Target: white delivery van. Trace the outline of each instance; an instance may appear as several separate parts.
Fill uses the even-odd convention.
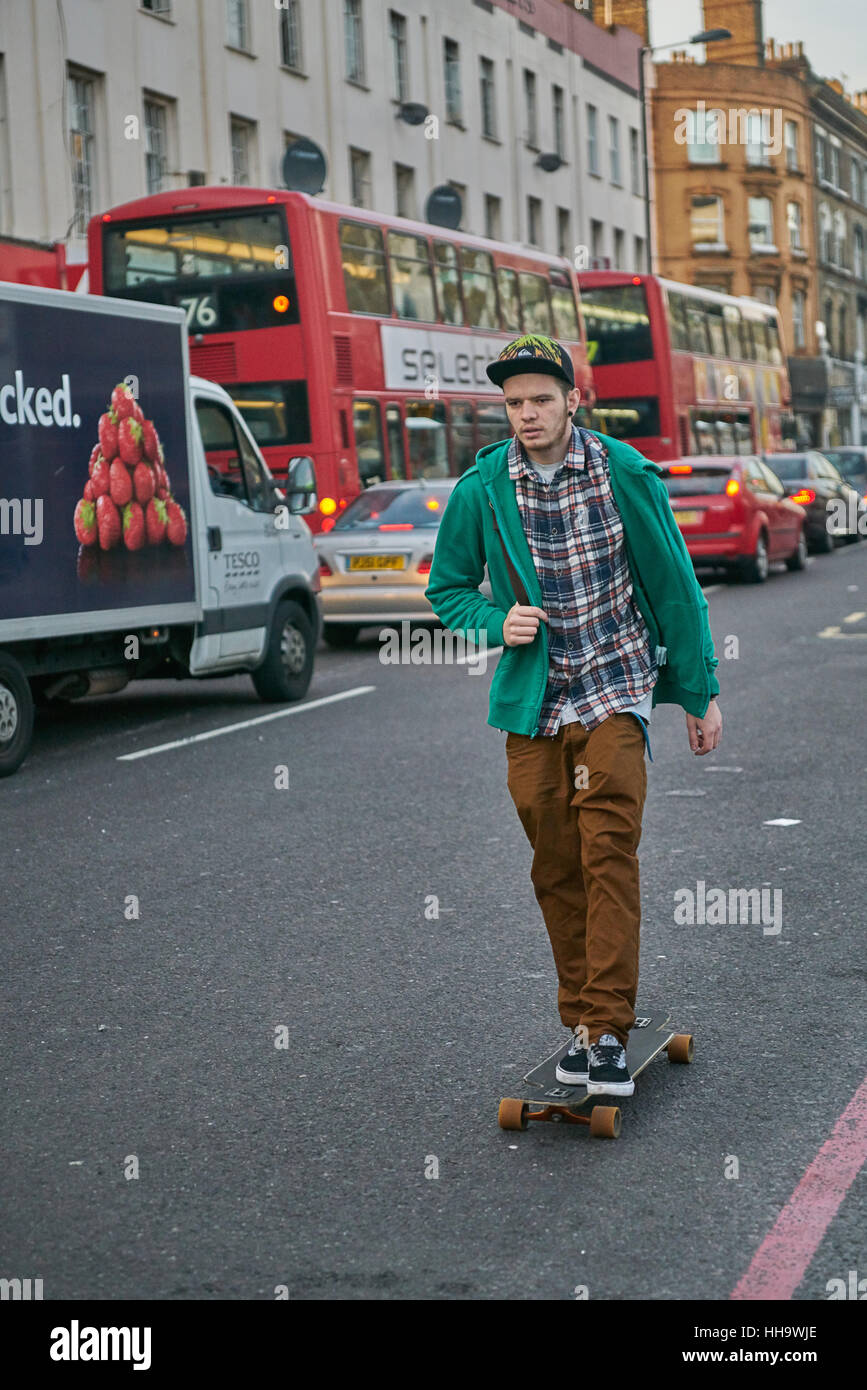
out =
[[[18,769],[30,746],[35,702],[67,700],[118,691],[135,679],[203,677],[249,672],[261,699],[277,702],[301,699],[309,687],[321,624],[318,563],[304,515],[316,508],[312,462],[296,458],[284,493],[278,489],[243,419],[221,386],[189,375],[186,325],[183,310],[0,283],[0,777]]]

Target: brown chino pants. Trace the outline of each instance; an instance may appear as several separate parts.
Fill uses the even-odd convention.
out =
[[[561,1021],[569,1028],[584,1024],[591,1044],[605,1032],[613,1033],[624,1046],[633,1023],[638,975],[640,916],[638,848],[647,783],[644,733],[637,715],[617,712],[589,731],[579,722],[563,725],[553,737],[507,734],[508,787],[534,853],[531,878],[551,942],[559,983],[558,1002]]]

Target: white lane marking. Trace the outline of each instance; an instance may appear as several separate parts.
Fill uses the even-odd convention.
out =
[[[376,686],[364,686],[317,699],[303,704],[293,705],[269,714],[242,721],[210,731],[190,736],[150,748],[119,756],[117,761],[133,761],[211,739],[317,708],[374,691]]]
[[[867,632],[860,632],[844,633],[839,625],[827,627],[817,634],[818,638],[848,640],[859,640],[867,639]]]
[[[720,772],[727,773],[741,773],[744,768],[736,766],[729,767],[725,766],[706,765],[703,770],[707,772],[712,772],[716,773]]]
[[[716,583],[708,586],[701,591],[705,594],[705,596],[716,592],[726,586],[719,583]]]
[[[843,620],[844,623],[855,623],[867,617],[867,612],[859,611],[846,616]]]
[[[484,653],[480,650],[462,657],[456,658],[454,665],[465,664],[477,664],[482,658],[499,654],[503,652],[504,648],[503,645],[485,649]]]
[[[687,789],[685,790],[668,790],[665,795],[672,796],[699,797],[705,796],[707,793],[703,790]]]
[[[778,818],[776,819],[767,820],[763,822],[764,825],[788,827],[802,823],[800,819]]]

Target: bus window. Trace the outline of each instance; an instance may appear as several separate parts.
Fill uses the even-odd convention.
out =
[[[579,332],[577,314],[572,286],[564,272],[552,271],[550,275],[551,286],[550,291],[554,323],[554,334],[556,338],[577,341],[579,337]]]
[[[733,455],[737,453],[733,421],[730,416],[722,416],[714,420],[718,444],[717,452],[723,455]]]
[[[513,433],[509,424],[505,405],[492,402],[486,402],[478,407],[477,417],[478,431],[478,444],[479,450],[490,444],[509,439]]]
[[[717,453],[716,438],[713,421],[707,417],[705,412],[694,410],[691,413],[691,435],[693,442],[692,453],[699,455],[709,455]]]
[[[459,476],[475,463],[474,435],[474,408],[471,402],[451,402],[449,433],[452,461],[452,476]]]
[[[688,296],[687,301],[687,320],[689,328],[690,344],[691,351],[708,354],[710,350],[707,333],[707,325],[702,302]]]
[[[778,323],[776,318],[769,318],[766,322],[766,328],[769,347],[770,363],[777,365],[782,365],[783,357],[780,340]]]
[[[592,366],[612,365],[653,359],[653,352],[650,325],[644,286],[622,285],[582,290],[582,307],[587,335],[588,358]]]
[[[406,478],[406,471],[402,420],[400,406],[396,404],[389,404],[386,408],[386,425],[389,453],[389,477],[393,479],[402,480]]]
[[[723,308],[723,315],[725,334],[727,346],[727,355],[738,359],[741,355],[740,318],[740,312],[736,305],[725,304]]]
[[[746,361],[755,361],[755,352],[752,335],[752,325],[750,321],[742,315],[740,323],[741,357]]]
[[[765,323],[755,318],[752,322],[752,335],[754,351],[754,360],[761,363],[768,363],[769,357]]]
[[[505,331],[521,333],[520,308],[520,302],[517,277],[517,273],[513,270],[505,267],[498,267],[497,274],[502,320],[502,327]]]
[[[706,318],[711,353],[715,356],[722,357],[726,356],[726,341],[723,323],[722,305],[713,301],[707,301],[703,306]]]
[[[354,400],[353,405],[353,421],[359,476],[362,487],[367,487],[383,481],[387,478],[383,447],[379,402],[368,400]]]
[[[519,279],[525,332],[551,335],[552,331],[551,315],[546,281],[542,276],[527,272],[520,272]]]
[[[468,247],[461,247],[461,260],[463,289],[466,308],[467,322],[474,327],[497,329],[500,325],[492,257],[489,253]]]
[[[263,448],[276,445],[306,443],[310,438],[309,404],[306,381],[289,381],[279,383],[229,384],[227,388],[257,443]]]
[[[689,331],[686,314],[686,304],[684,296],[669,290],[667,294],[671,350],[690,351]]]
[[[395,313],[401,318],[436,322],[434,294],[428,243],[424,238],[391,231],[388,236],[391,287]]]
[[[461,297],[460,282],[456,248],[452,243],[437,241],[434,244],[434,262],[440,313],[443,322],[455,325],[463,325],[465,321]]]
[[[735,453],[743,453],[753,449],[752,428],[749,413],[742,413],[735,416],[734,423],[734,431],[736,447]]]
[[[592,428],[618,439],[655,437],[660,435],[659,407],[657,398],[620,398],[597,403],[592,412]]]
[[[344,221],[340,227],[340,235],[344,280],[349,311],[382,315],[389,315],[390,309],[382,229],[366,224]]]
[[[406,401],[406,418],[409,448],[410,475],[414,478],[448,477],[449,473],[445,406],[443,402],[417,401]]]

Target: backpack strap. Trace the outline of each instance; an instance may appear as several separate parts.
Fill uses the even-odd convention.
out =
[[[509,555],[499,528],[493,504],[489,498],[489,504],[491,508],[494,528],[499,538],[514,594],[517,602],[525,606],[532,606],[524,585]]]

